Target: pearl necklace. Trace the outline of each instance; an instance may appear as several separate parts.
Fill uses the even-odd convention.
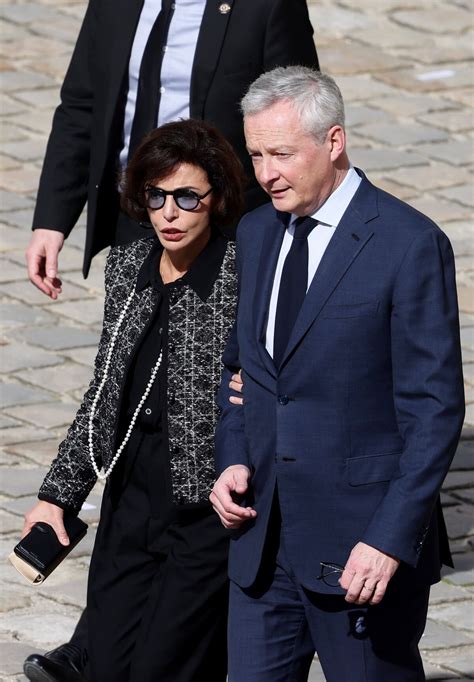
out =
[[[113,352],[119,331],[135,292],[131,292],[123,308],[111,337],[110,346],[107,353],[103,377],[93,401],[90,413],[88,428],[88,434],[89,454],[93,469],[97,477],[102,480],[107,479],[128,442],[141,409],[147,398],[150,392],[162,361],[162,349],[158,358],[151,371],[151,375],[145,390],[135,410],[124,438],[112,460],[108,469],[102,473],[98,469],[95,459],[93,444],[93,422],[97,406],[101,393],[106,382]]]

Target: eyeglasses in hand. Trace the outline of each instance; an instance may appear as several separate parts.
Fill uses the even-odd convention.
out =
[[[145,186],[145,201],[146,207],[152,210],[156,210],[161,209],[164,205],[168,195],[172,196],[177,206],[181,209],[187,211],[191,211],[196,209],[202,199],[208,196],[212,191],[212,187],[204,194],[200,195],[193,190],[186,188],[179,188],[172,191],[168,191],[154,186]]]
[[[323,581],[327,585],[333,587],[340,587],[339,579],[345,569],[344,566],[334,563],[324,562],[320,562],[321,571],[317,579]]]

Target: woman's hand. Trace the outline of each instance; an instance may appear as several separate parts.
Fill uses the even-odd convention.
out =
[[[63,520],[64,514],[64,510],[56,505],[45,501],[39,501],[32,509],[25,514],[25,521],[21,538],[28,534],[33,525],[41,521],[49,524],[54,530],[61,544],[66,546],[69,545],[69,539],[64,526]]]

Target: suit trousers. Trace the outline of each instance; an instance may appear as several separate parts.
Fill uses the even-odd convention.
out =
[[[339,595],[329,595],[307,591],[297,582],[278,530],[273,527],[270,533],[279,538],[272,560],[272,542],[267,543],[264,564],[255,585],[245,590],[231,582],[230,591],[228,637],[229,655],[229,682],[303,682],[307,680],[313,656],[317,652],[326,680],[332,682],[424,682],[425,678],[418,646],[426,621],[429,593],[429,587],[416,587],[403,593],[388,590],[380,605],[374,606],[350,605]]]
[[[133,436],[129,444],[135,451],[129,459],[125,476],[120,476],[120,466],[114,473],[118,476],[106,486],[89,575],[87,612],[89,631],[89,682],[225,682],[227,661],[226,632],[228,593],[227,565],[228,535],[208,502],[173,505],[166,498],[166,465],[156,463],[164,453],[153,447],[153,436],[147,436],[148,447],[136,446]],[[122,479],[117,487],[117,477]]]

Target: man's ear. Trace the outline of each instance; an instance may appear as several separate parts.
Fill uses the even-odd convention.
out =
[[[338,125],[334,125],[328,132],[327,139],[330,145],[331,156],[331,160],[334,162],[344,153],[345,149],[345,132],[343,128]]]

